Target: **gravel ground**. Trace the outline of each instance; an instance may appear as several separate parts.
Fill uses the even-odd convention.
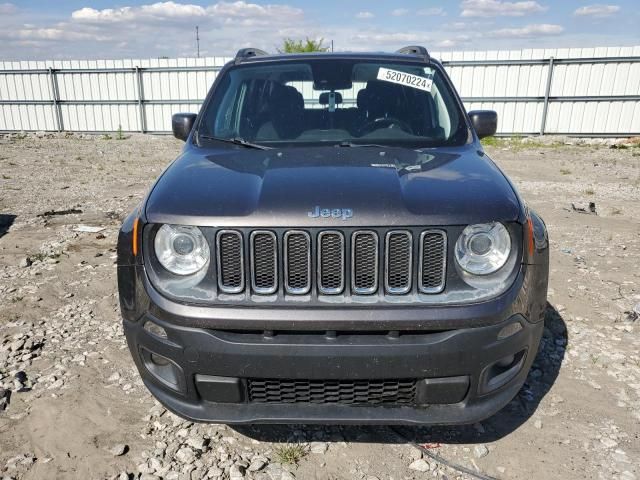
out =
[[[123,140],[77,135],[39,135],[0,136],[0,478],[20,479],[86,478],[196,479],[373,479],[477,478],[449,467],[447,462],[494,478],[640,479],[640,161],[640,147],[614,148],[599,144],[567,145],[559,143],[492,142],[487,150],[514,181],[526,200],[545,218],[551,235],[551,280],[545,334],[533,369],[522,391],[502,412],[481,424],[451,428],[322,427],[298,426],[233,428],[184,422],[158,405],[142,385],[126,347],[120,322],[116,289],[115,244],[121,218],[137,204],[152,181],[180,149],[181,143],[168,137],[132,136]]]

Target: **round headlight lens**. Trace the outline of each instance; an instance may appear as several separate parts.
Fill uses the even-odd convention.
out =
[[[455,259],[463,270],[474,275],[487,275],[495,272],[504,266],[508,259],[511,249],[511,237],[505,226],[497,222],[492,223],[471,225],[466,227],[456,242],[455,251]]]
[[[190,275],[199,271],[208,264],[210,256],[209,246],[204,236],[199,228],[190,226],[168,225],[163,225],[156,233],[154,245],[157,258],[161,265],[170,272],[177,275]]]

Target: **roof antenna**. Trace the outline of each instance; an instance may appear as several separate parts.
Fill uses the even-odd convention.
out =
[[[199,30],[199,26],[196,26],[196,34],[197,52],[197,58],[200,58],[200,45]]]

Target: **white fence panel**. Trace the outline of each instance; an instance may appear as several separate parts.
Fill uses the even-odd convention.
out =
[[[531,49],[507,51],[446,52],[432,54],[442,60],[467,109],[494,109],[499,114],[499,133],[525,135],[543,133],[625,136],[640,134],[640,46],[572,49]],[[135,131],[160,133],[171,131],[171,114],[181,111],[197,112],[219,70],[230,58],[209,57],[167,59],[0,62],[0,131],[41,130],[66,130],[92,132]],[[354,86],[351,99],[344,95],[345,106],[354,104],[358,88]]]

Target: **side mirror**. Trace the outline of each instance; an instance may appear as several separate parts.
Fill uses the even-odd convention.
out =
[[[479,138],[481,139],[486,137],[495,135],[497,128],[497,123],[498,117],[496,112],[491,110],[477,110],[475,111],[468,112],[469,117],[474,128]]]
[[[172,129],[174,137],[181,140],[186,141],[192,129],[198,114],[190,113],[177,113],[172,116]]]

